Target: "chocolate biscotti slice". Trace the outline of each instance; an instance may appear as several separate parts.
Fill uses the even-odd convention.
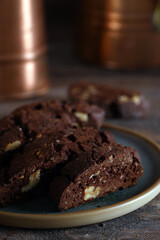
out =
[[[139,154],[134,148],[130,147],[125,147],[119,144],[115,144],[109,145],[104,143],[100,146],[96,146],[86,153],[82,153],[64,166],[61,171],[61,174],[53,179],[50,186],[50,195],[54,203],[61,211],[76,207],[80,205],[101,197],[109,193],[114,192],[118,190],[127,188],[136,184],[138,180],[143,174],[143,170]]]
[[[59,173],[59,171],[66,161],[67,162],[71,161],[76,158],[77,158],[80,153],[87,153],[92,147],[97,146],[101,146],[103,142],[107,144],[114,143],[115,141],[113,135],[105,131],[99,131],[92,127],[79,127],[77,128],[69,129],[65,134],[62,132],[56,129],[52,132],[35,139],[34,141],[27,144],[18,152],[13,155],[9,162],[8,166],[2,168],[0,175],[0,206],[6,206],[13,203],[26,196],[36,194],[40,195],[44,193],[47,189],[49,183],[52,178]],[[78,169],[80,167],[77,165]]]
[[[55,127],[62,131],[64,131],[69,128],[73,126],[92,126],[96,128],[100,127],[104,119],[104,111],[97,106],[93,105],[83,102],[75,103],[71,103],[67,101],[49,100],[43,102],[35,103],[20,107],[14,111],[8,116],[0,120],[0,154],[19,148],[22,145],[28,142],[40,137],[48,132],[52,131]]]
[[[96,104],[104,109],[106,113],[106,117],[117,118],[139,118],[144,117],[147,113],[148,107],[148,103],[144,96],[137,91],[124,89],[121,88],[108,86],[104,84],[89,83],[83,82],[78,82],[80,83],[75,83],[70,86],[69,91],[69,97],[72,101],[83,100],[84,100],[89,103]]]

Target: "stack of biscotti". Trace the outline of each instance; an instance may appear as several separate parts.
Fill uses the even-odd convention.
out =
[[[23,198],[23,195],[27,195],[36,186],[40,193],[43,185],[39,184],[39,180],[43,179],[44,187],[49,183],[50,176],[53,177],[59,166],[70,157],[72,150],[71,146],[68,146],[70,143],[69,137],[74,129],[80,128],[84,135],[88,132],[90,139],[94,138],[94,134],[98,134],[100,138],[105,138],[105,134],[101,137],[100,133],[94,131],[101,126],[104,119],[104,111],[97,106],[81,102],[72,104],[68,101],[49,100],[43,102],[35,103],[20,107],[7,116],[0,120],[0,156],[2,163],[0,173],[0,205],[6,205],[16,201],[16,199]],[[112,137],[109,133],[106,137],[106,141],[112,141]],[[57,144],[61,140],[66,142],[66,144]],[[81,129],[86,126],[88,130]],[[89,125],[93,128],[88,129]],[[62,139],[63,137],[69,141]]]
[[[113,118],[141,118],[145,116],[147,114],[148,110],[148,103],[145,97],[139,92],[134,90],[130,90],[116,87],[110,86],[103,84],[92,83],[84,82],[78,82],[73,84],[72,84],[69,89],[69,98],[74,102],[81,100],[83,100],[89,103],[96,104],[104,109],[106,113],[106,117]]]
[[[0,121],[0,150],[1,156],[4,160],[0,172],[0,206],[7,206],[25,198],[44,195],[50,186],[50,194],[54,202],[60,210],[65,210],[69,208],[74,207],[119,189],[128,187],[136,184],[138,180],[143,173],[143,170],[138,152],[133,147],[125,147],[116,143],[112,134],[106,131],[99,130],[104,118],[104,111],[100,108],[94,105],[83,102],[72,103],[64,101],[51,100],[39,103],[32,104],[19,108]]]
[[[93,146],[100,146],[104,143],[109,144],[115,142],[113,135],[105,131],[102,132],[97,130],[92,127],[79,127],[70,129],[67,134],[67,132],[63,133],[57,130],[43,135],[41,138],[37,138],[33,141],[26,144],[20,151],[13,154],[10,159],[8,165],[3,167],[0,174],[0,206],[6,206],[15,202],[20,199],[32,194],[32,196],[35,191],[39,196],[39,192],[43,193],[47,189],[48,185],[54,176],[58,174],[60,170],[65,164],[65,163],[70,162],[76,158],[83,153],[87,153]],[[77,168],[82,164],[77,162],[78,163]]]

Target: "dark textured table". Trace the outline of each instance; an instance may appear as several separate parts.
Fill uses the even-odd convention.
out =
[[[122,71],[111,71],[98,67],[89,65],[79,62],[73,54],[72,43],[72,35],[67,33],[70,31],[62,26],[63,30],[56,34],[50,49],[50,66],[53,86],[48,95],[41,98],[42,99],[48,97],[65,98],[67,87],[70,82],[81,80],[103,82],[117,86],[133,88],[142,91],[148,99],[150,103],[150,111],[149,115],[146,119],[134,120],[109,120],[110,123],[130,128],[140,132],[160,143],[160,70]],[[99,240],[106,239],[113,240],[121,239],[125,240],[133,239],[137,240],[142,239],[148,240],[149,239],[156,240],[160,239],[160,193],[156,198],[144,206],[137,210],[124,216],[105,222],[87,226],[67,229],[37,230],[20,229],[0,226],[0,240],[10,239],[11,240],[58,240],[67,239],[77,240],[82,239]],[[8,113],[16,107],[25,103],[36,100],[38,99],[29,99],[29,100],[6,102],[0,102],[0,117]],[[65,40],[64,42],[63,36],[65,36]]]

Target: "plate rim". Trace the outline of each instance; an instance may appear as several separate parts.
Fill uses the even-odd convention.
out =
[[[20,213],[0,211],[0,223],[7,226],[29,228],[63,228],[81,226],[92,224],[108,220],[122,216],[135,210],[141,207],[146,204],[150,201],[160,193],[160,176],[150,187],[138,194],[130,198],[108,206],[105,206],[93,209],[86,210],[68,213],[49,214],[45,213],[46,214],[28,213]],[[134,135],[144,140],[149,143],[158,151],[160,156],[160,146],[153,140],[140,133],[130,129],[123,127],[107,123],[103,123],[102,128],[107,128],[124,132]],[[117,210],[119,210],[118,215]]]

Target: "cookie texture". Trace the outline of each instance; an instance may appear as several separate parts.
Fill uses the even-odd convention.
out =
[[[9,116],[2,118],[0,121],[0,153],[9,151],[14,150],[19,147],[24,143],[25,139],[25,137],[22,128],[16,124],[14,120],[13,120],[11,116]]]
[[[109,145],[103,142],[101,146],[96,146],[91,149],[87,153],[83,153],[75,158],[71,161],[67,163],[61,170],[60,175],[55,177],[51,183],[50,188],[50,195],[54,203],[58,208],[61,211],[76,207],[80,205],[118,190],[127,188],[136,184],[138,180],[143,174],[143,170],[139,154],[134,148],[130,147],[125,147],[119,144],[115,144]]]
[[[89,103],[96,104],[104,109],[106,113],[106,117],[113,118],[140,118],[145,117],[148,111],[148,103],[144,96],[137,91],[129,90],[116,87],[106,86],[108,85],[103,84],[99,84],[82,82],[78,82],[71,85],[69,89],[69,98],[74,102],[81,100],[83,100]]]
[[[92,126],[98,128],[101,126],[104,119],[104,111],[97,106],[88,104],[84,102],[75,103],[71,103],[68,101],[49,100],[43,102],[35,103],[24,106],[21,107],[12,112],[9,116],[5,117],[0,120],[0,154],[12,151],[29,142],[34,140],[35,138],[39,138],[43,135],[53,131],[55,128],[61,131],[65,132],[65,130],[74,126]]]
[[[108,144],[115,143],[114,136],[106,131],[99,131],[92,127],[75,127],[69,130],[64,133],[63,131],[59,131],[59,129],[53,129],[53,132],[48,132],[40,137],[35,139],[34,141],[30,142],[23,146],[20,151],[12,155],[8,165],[2,168],[0,174],[0,206],[6,206],[25,198],[29,197],[29,195],[34,195],[39,196],[39,194],[44,194],[48,190],[48,186],[51,180],[54,176],[58,175],[60,170],[66,162],[69,162],[77,158],[79,154],[86,153],[95,146],[100,146],[104,143]],[[79,165],[76,166],[79,168]]]

